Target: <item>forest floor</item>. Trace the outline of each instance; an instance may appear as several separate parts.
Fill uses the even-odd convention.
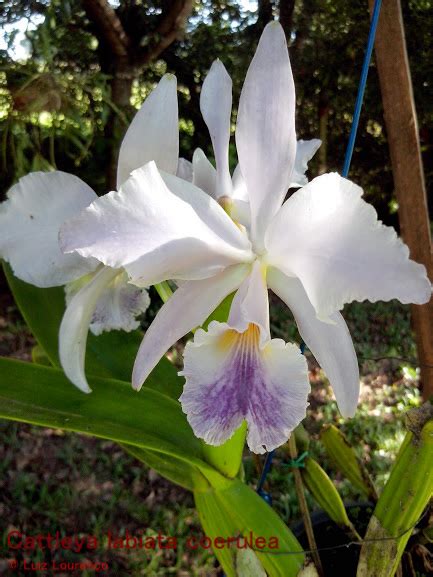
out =
[[[186,545],[189,535],[202,535],[191,494],[165,480],[152,470],[146,468],[114,443],[80,435],[0,420],[0,526],[3,550],[0,554],[0,575],[11,577],[21,574],[9,568],[10,559],[30,558],[34,562],[88,561],[107,564],[109,569],[101,573],[108,576],[215,577],[221,576],[211,550],[190,551]],[[345,313],[360,360],[362,383],[359,410],[353,419],[345,420],[340,417],[328,383],[313,357],[307,351],[312,389],[307,419],[304,424],[311,437],[310,453],[317,457],[334,480],[345,501],[359,501],[360,495],[328,462],[318,435],[324,424],[334,423],[339,426],[364,460],[379,490],[383,487],[404,434],[404,412],[421,403],[415,366],[415,349],[411,333],[408,308],[393,302],[385,304],[356,304],[346,307]],[[13,530],[27,535],[50,534],[96,536],[99,546],[85,553],[37,551],[13,554],[7,549],[7,535]],[[0,355],[30,361],[34,343],[9,294],[0,296]],[[298,520],[298,509],[291,472],[284,466],[289,456],[284,446],[277,451],[266,487],[273,500],[273,506],[289,525]],[[108,532],[113,535],[176,536],[176,547],[147,552],[137,549],[107,549]],[[286,340],[299,340],[293,321],[281,303],[274,299],[271,323],[273,334]],[[264,459],[246,452],[244,460],[246,480],[253,488],[257,483]],[[84,576],[96,574],[91,570],[76,573]],[[60,577],[72,574],[59,570],[55,574]],[[308,495],[311,510],[317,507]]]

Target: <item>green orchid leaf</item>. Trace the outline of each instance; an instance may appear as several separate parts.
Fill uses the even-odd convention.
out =
[[[130,382],[134,362],[143,334],[139,331],[133,331],[129,333],[122,331],[110,331],[97,336],[89,333],[86,352],[86,374],[102,375],[102,372],[107,373],[109,377]],[[145,384],[147,388],[154,389],[161,393],[166,395],[175,400],[179,398],[182,392],[183,381],[177,374],[177,370],[174,366],[166,357],[162,357]]]
[[[17,305],[27,324],[31,330],[38,343],[42,348],[54,366],[59,366],[60,364],[58,353],[58,330],[63,314],[65,306],[63,289],[58,287],[42,289],[29,284],[22,281],[13,275],[11,268],[8,264],[4,263],[3,266],[6,278],[13,294]]]
[[[262,565],[259,560],[256,554],[253,550],[249,549],[241,549],[237,552],[236,561],[236,566],[238,577],[267,577]]]
[[[60,367],[60,362],[58,354],[58,334],[65,307],[65,299],[63,287],[46,288],[42,289],[24,282],[14,276],[9,265],[4,262],[4,269],[6,277],[20,311],[40,346],[54,367]],[[86,354],[86,374],[95,375],[127,381],[131,378],[132,368],[142,337],[141,331],[134,331],[127,333],[123,331],[111,331],[96,337],[89,332]],[[182,380],[178,377],[175,367],[164,357],[154,370],[153,375],[145,385],[149,388],[153,388],[175,399],[179,398],[182,391]]]
[[[96,377],[90,377],[89,382],[93,392],[87,395],[79,391],[71,384],[60,370],[0,357],[0,417],[48,427],[74,431],[108,439],[175,457],[187,463],[194,463],[209,469],[211,475],[214,470],[202,460],[201,444],[194,435],[181,409],[179,403],[156,391],[146,387],[139,393],[135,392],[129,384],[121,381]]]
[[[433,497],[433,404],[427,401],[423,406],[409,411],[406,415],[406,426],[408,431],[396,458],[389,478],[379,498],[367,529],[360,555],[357,573],[357,577],[367,577],[371,575],[378,577],[393,577],[397,571],[407,544],[419,519]]]
[[[150,450],[142,449],[138,447],[130,445],[122,444],[121,446],[129,453],[137,459],[156,471],[161,475],[176,484],[188,490],[193,491],[198,487],[202,487],[208,485],[207,481],[200,471],[198,467],[185,462],[170,455],[170,456]]]
[[[214,492],[221,506],[233,520],[241,534],[247,539],[262,565],[270,577],[296,577],[304,564],[304,554],[301,546],[294,535],[278,515],[257,493],[236,478],[224,490]]]
[[[212,487],[201,491],[195,490],[194,495],[201,522],[206,533],[213,541],[213,550],[228,576],[236,576],[236,551],[247,546],[255,552],[260,563],[270,577],[296,577],[303,566],[305,557],[301,546],[290,530],[272,508],[252,489],[237,479],[225,481],[224,486],[217,488],[211,483]],[[215,542],[219,537],[219,544]]]
[[[239,534],[238,526],[232,518],[221,505],[213,488],[208,490],[194,493],[195,502],[201,523],[205,533],[213,541],[213,551],[224,571],[227,577],[237,577],[235,562],[235,557],[236,549],[226,545],[228,539]]]

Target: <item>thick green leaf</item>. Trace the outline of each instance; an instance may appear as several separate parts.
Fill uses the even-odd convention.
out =
[[[87,341],[86,352],[86,373],[103,376],[107,376],[128,382],[131,378],[132,368],[136,354],[142,338],[142,335],[137,331],[129,333],[115,330],[96,336],[89,332]]]
[[[422,406],[406,413],[406,424],[408,431],[398,453],[389,478],[381,494],[369,523],[360,555],[357,573],[357,577],[392,577],[396,574],[404,551],[418,521],[433,496],[433,403],[427,402]]]
[[[214,547],[214,552],[228,576],[236,576],[235,561],[235,555],[238,545],[234,541],[239,537],[244,537],[256,554],[260,562],[270,577],[296,577],[303,566],[304,556],[301,546],[290,530],[271,507],[249,487],[237,479],[226,481],[225,486],[220,489],[210,488],[194,492],[195,501],[203,527],[207,535],[213,539],[218,537],[226,539],[226,547],[220,548]],[[231,538],[231,544],[227,545],[227,538]]]
[[[296,575],[303,562],[303,554],[281,555],[283,551],[300,552],[300,546],[289,530],[274,511],[253,491],[239,481],[226,479],[203,460],[201,444],[194,436],[178,403],[165,395],[145,386],[140,393],[134,392],[128,383],[117,380],[95,377],[88,378],[94,393],[85,395],[74,388],[59,369],[30,364],[8,359],[0,359],[0,417],[94,435],[144,450],[159,468],[169,463],[163,455],[173,457],[171,475],[189,486],[189,473],[183,477],[185,470],[175,466],[180,462],[198,468],[215,489],[211,496],[212,505],[207,505],[215,522],[215,531],[222,533],[236,529],[238,534],[247,535],[251,531],[255,537],[278,538],[279,551],[257,552],[263,565],[271,577],[289,577]],[[155,377],[151,375],[146,385],[154,385]],[[199,492],[206,491],[203,481]]]
[[[193,491],[199,486],[203,486],[207,484],[206,480],[195,465],[191,465],[170,455],[170,456],[150,450],[143,449],[133,446],[122,444],[122,447],[129,453],[137,459],[141,461],[156,471],[164,477],[188,490]]]
[[[108,376],[125,381],[130,382],[134,362],[142,337],[141,332],[135,331],[128,333],[121,331],[111,331],[98,336],[89,333],[86,354],[86,373],[97,375],[108,372]],[[182,393],[183,381],[177,374],[177,370],[174,366],[166,357],[162,357],[146,382],[146,386],[177,400]]]
[[[304,554],[301,546],[293,534],[273,509],[255,492],[236,478],[224,490],[214,492],[221,506],[237,525],[241,534],[249,538],[251,532],[254,538],[263,537],[268,545],[263,549],[253,547],[260,561],[270,577],[296,577],[302,567],[304,560]],[[277,548],[272,548],[276,541],[271,541],[271,538],[277,539]]]
[[[128,383],[95,377],[89,379],[93,392],[87,396],[77,390],[66,378],[60,370],[4,358],[0,358],[0,417],[55,428],[60,428],[93,435],[171,455],[187,462],[201,462],[202,454],[200,443],[195,437],[182,412],[179,403],[151,389],[144,387],[140,393],[135,392]],[[203,462],[205,469],[210,467]]]
[[[43,289],[35,287],[16,278],[13,274],[11,268],[8,264],[4,263],[4,272],[16,302],[25,320],[39,344],[44,349],[52,364],[56,366],[60,365],[58,353],[58,328],[63,315],[65,305],[64,300],[64,293],[62,288],[51,288]]]
[[[194,496],[195,502],[202,526],[206,535],[214,541],[219,538],[226,541],[230,537],[236,536],[239,532],[238,526],[222,507],[216,496],[215,491],[211,489],[206,491],[201,492],[195,491]],[[222,546],[220,549],[218,545],[213,547],[213,551],[224,571],[227,577],[236,577],[235,558],[235,551],[234,547]]]
[[[59,367],[60,363],[58,353],[58,332],[65,308],[64,289],[60,287],[42,289],[21,281],[14,276],[9,265],[5,263],[4,268],[7,279],[17,304],[22,314],[33,334],[53,365]],[[138,330],[127,333],[120,331],[111,331],[97,337],[89,333],[86,354],[86,374],[109,377],[126,381],[130,380],[134,360],[143,335]],[[182,389],[182,380],[178,377],[175,367],[164,357],[153,372],[153,378],[146,385],[176,399],[180,396]]]

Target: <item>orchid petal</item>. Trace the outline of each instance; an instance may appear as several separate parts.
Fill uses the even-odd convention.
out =
[[[208,194],[213,198],[216,199],[216,170],[204,153],[199,147],[194,151],[193,158],[193,184]]]
[[[247,441],[251,450],[258,453],[272,450],[286,441],[291,432],[305,416],[309,387],[306,361],[296,346],[284,343],[281,339],[270,340],[268,297],[264,271],[260,263],[256,261],[249,275],[240,286],[233,301],[227,323],[211,322],[207,333],[202,330],[197,331],[193,342],[188,343],[185,349],[183,374],[187,379],[180,401],[195,434],[209,444],[219,445],[227,441],[245,419],[248,425]]]
[[[233,183],[232,185],[233,187],[232,198],[237,199],[248,202],[249,201],[248,190],[240,168],[239,163],[234,170],[232,179]]]
[[[121,186],[128,178],[131,173],[153,159],[159,168],[175,175],[178,166],[179,144],[177,87],[176,77],[171,74],[165,74],[156,87],[148,96],[130,124],[120,148],[118,165],[117,188]]]
[[[244,226],[249,232],[251,225],[251,219],[250,204],[246,201],[241,200],[237,199],[233,199],[231,206],[230,214],[233,220]]]
[[[233,219],[244,226],[250,231],[251,225],[251,212],[248,194],[248,190],[238,163],[234,171],[232,179],[233,183],[232,202],[230,214]]]
[[[106,286],[97,303],[91,319],[90,330],[93,334],[98,335],[104,332],[114,330],[121,330],[129,332],[138,328],[141,323],[135,318],[144,312],[148,308],[150,301],[148,293],[146,289],[137,287],[129,283],[127,274],[124,272],[119,274]],[[89,281],[88,277],[84,277],[83,279],[70,284],[65,287],[66,299],[67,306],[71,301],[74,295]]]
[[[266,243],[268,264],[279,269],[287,275],[299,278],[319,318],[326,321],[336,311],[342,309],[345,303],[367,299],[373,302],[379,300],[388,301],[396,297],[403,303],[424,304],[431,298],[431,285],[426,275],[425,267],[409,259],[409,249],[397,236],[394,229],[383,225],[378,219],[375,209],[361,198],[363,189],[334,173],[319,176],[291,196],[276,216],[267,233]]]
[[[161,358],[171,346],[187,333],[204,322],[211,312],[215,310],[225,297],[236,290],[240,286],[250,267],[243,265],[238,265],[230,268],[210,279],[182,283],[172,296],[161,308],[146,333],[139,349],[134,367],[132,379],[134,388],[138,390]]]
[[[231,181],[229,169],[229,148],[232,102],[232,81],[224,66],[220,60],[215,60],[202,86],[200,101],[200,108],[211,137],[214,151],[217,170],[216,181],[216,198],[223,196],[230,196],[231,192]]]
[[[92,280],[81,289],[71,300],[64,313],[59,332],[59,352],[61,364],[66,375],[72,383],[84,392],[92,392],[87,382],[84,369],[85,361],[85,354],[88,330],[98,301],[108,285],[121,271],[103,266],[95,275]]]
[[[232,195],[233,203],[231,213],[232,218],[249,229],[251,226],[251,218],[250,207],[248,197],[248,190],[238,163],[233,174],[233,191]],[[291,177],[290,188],[294,187],[298,188],[303,186],[308,183],[308,179],[305,174],[308,169],[308,163],[317,151],[323,141],[316,139],[311,140],[298,140],[296,146],[296,154],[294,167]]]
[[[251,452],[260,453],[272,450],[286,442],[291,432],[305,417],[309,390],[306,360],[295,345],[285,343],[280,339],[269,340],[262,350],[259,345],[259,328],[253,324],[243,333],[238,333],[227,324],[212,321],[207,332],[198,329],[193,342],[187,343],[184,354],[184,369],[182,373],[187,379],[180,401],[195,435],[211,445],[221,445],[231,437],[245,419],[248,424],[247,442]]]
[[[192,163],[184,158],[179,158],[178,163],[178,165],[176,175],[180,178],[189,182],[192,182],[193,178],[193,167]]]
[[[230,327],[240,333],[242,333],[248,329],[250,323],[254,324],[260,328],[260,343],[262,344],[270,339],[268,290],[265,277],[266,273],[259,261],[256,260],[252,266],[251,273],[244,281],[237,292],[232,303],[228,320]]]
[[[276,269],[270,268],[267,275],[268,286],[275,294],[285,302],[292,312],[298,327],[300,335],[326,374],[334,391],[341,414],[345,417],[350,417],[354,415],[358,401],[360,384],[358,363],[352,340],[346,324],[341,314],[337,312],[330,317],[334,324],[326,323],[317,319],[315,312],[301,283],[298,279],[288,277]]]
[[[306,361],[296,346],[277,339],[270,340],[267,290],[260,264],[256,263],[250,275],[245,279],[235,296],[227,323],[211,322],[207,333],[201,329],[196,332],[193,342],[187,344],[184,354],[184,369],[182,373],[186,378],[184,391],[180,398],[182,407],[195,434],[210,445],[220,445],[230,438],[243,421],[247,420],[248,428],[247,442],[252,451],[259,453],[272,450],[286,441],[292,431],[305,416],[309,387]]]
[[[61,229],[61,248],[66,252],[76,251],[83,256],[94,256],[107,265],[116,268],[124,266],[135,284],[146,286],[168,279],[198,279],[213,275],[228,265],[251,261],[253,257],[251,253],[248,240],[217,203],[197,187],[172,175],[164,174],[165,184],[153,161],[134,172],[118,192],[112,192],[97,200],[78,217],[67,222]]]
[[[263,238],[268,224],[280,207],[288,188],[296,154],[295,113],[295,92],[285,35],[280,24],[275,21],[267,25],[261,37],[257,50],[249,68],[240,98],[236,134],[236,142],[241,170],[247,186],[251,208],[251,232],[253,244],[259,252],[263,250]]]
[[[308,179],[305,174],[308,169],[308,163],[313,157],[323,142],[319,139],[303,140],[302,139],[297,141],[295,162],[291,178],[290,188],[295,187],[302,187],[308,183]]]
[[[79,255],[63,255],[59,247],[58,236],[60,227],[65,220],[77,214],[97,197],[93,190],[77,177],[58,171],[48,173],[36,172],[23,177],[8,191],[8,198],[0,207],[0,256],[11,264],[14,274],[19,278],[38,287],[46,287],[62,285],[95,269],[99,264],[93,259],[85,259]]]

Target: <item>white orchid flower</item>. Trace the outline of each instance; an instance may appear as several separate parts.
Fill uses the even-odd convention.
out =
[[[216,164],[216,169],[206,156],[202,149],[198,148],[194,151],[192,163],[183,158],[179,160],[178,176],[193,183],[229,209],[232,217],[245,226],[250,227],[250,211],[248,197],[248,191],[238,164],[231,178],[229,170],[229,147],[232,105],[232,81],[221,61],[217,59],[213,63],[202,87],[200,101],[200,106],[203,117],[210,133]],[[295,161],[288,188],[304,186],[308,181],[306,174],[308,163],[314,156],[321,144],[321,139],[304,140],[297,140]]]
[[[250,211],[247,186],[240,170],[240,165],[237,166],[231,179],[229,169],[229,146],[232,108],[232,82],[230,77],[221,61],[217,59],[213,63],[209,72],[202,86],[200,104],[202,114],[210,134],[215,156],[216,168],[209,162],[201,148],[195,151],[191,168],[192,176],[192,182],[204,190],[227,208],[234,219],[246,226],[250,227]],[[317,151],[321,144],[321,140],[313,139],[308,141],[302,140],[297,141],[295,160],[287,188],[304,186],[308,181],[305,174],[308,169],[308,163]]]
[[[96,193],[86,184],[75,176],[59,171],[47,173],[37,172],[29,174],[22,178],[7,192],[7,200],[0,205],[0,256],[6,261],[10,263],[15,276],[26,282],[39,287],[49,287],[63,285],[95,270],[99,263],[94,259],[85,259],[78,255],[65,255],[61,252],[58,241],[59,228],[66,219],[79,212],[97,198]]]
[[[96,193],[77,177],[58,171],[48,173],[32,173],[21,179],[8,193],[8,199],[0,208],[0,255],[11,264],[14,274],[21,279],[39,287],[45,287],[65,285],[67,307],[61,326],[59,338],[60,358],[66,374],[74,384],[86,392],[90,391],[86,380],[83,376],[84,357],[88,328],[95,334],[114,329],[129,331],[138,328],[137,316],[146,310],[149,304],[149,297],[146,289],[131,285],[123,268],[105,267],[96,259],[64,254],[60,251],[58,236],[60,228],[64,221],[76,215],[98,197]],[[176,78],[172,75],[165,75],[147,98],[130,125],[121,145],[118,164],[117,181],[119,187],[128,177],[130,172],[153,159],[161,169],[175,173],[178,167],[178,119]]]
[[[362,200],[362,189],[337,174],[322,175],[294,193],[283,205],[292,177],[296,154],[295,119],[295,93],[285,36],[278,22],[266,26],[247,74],[240,99],[236,135],[240,169],[245,181],[252,222],[248,230],[231,219],[217,201],[193,184],[161,171],[152,162],[134,172],[119,190],[95,201],[79,215],[63,225],[60,237],[63,251],[97,259],[111,267],[124,267],[134,284],[147,285],[168,279],[181,280],[178,289],[162,307],[144,336],[133,370],[133,386],[138,390],[161,357],[177,340],[202,323],[226,296],[236,291],[227,323],[212,322],[207,332],[198,329],[193,342],[186,346],[184,367],[185,387],[180,400],[195,434],[212,444],[221,444],[230,437],[243,420],[247,420],[249,449],[260,453],[280,445],[305,415],[309,387],[306,361],[295,346],[270,337],[267,288],[271,288],[293,311],[302,337],[314,354],[331,381],[342,415],[351,416],[356,408],[359,389],[358,364],[349,332],[339,311],[345,303],[355,300],[399,299],[403,302],[424,303],[430,299],[431,286],[424,267],[410,260],[408,248],[398,239],[394,231],[378,221],[376,211]],[[225,161],[226,145],[213,137],[218,166],[216,188],[229,186]],[[221,130],[227,140],[227,127]]]

